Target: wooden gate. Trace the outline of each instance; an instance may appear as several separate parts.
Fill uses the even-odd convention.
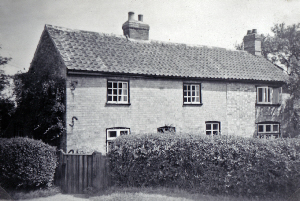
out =
[[[61,151],[57,152],[58,158],[58,166],[56,170],[55,179],[55,184],[61,187],[63,193],[78,194],[83,193],[90,188],[99,190],[104,189],[110,186],[110,181],[109,166],[107,157],[98,152],[94,152],[94,153],[90,155],[78,154],[66,154]]]

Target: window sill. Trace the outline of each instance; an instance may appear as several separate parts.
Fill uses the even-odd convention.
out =
[[[106,105],[104,106],[108,107],[112,107],[117,106],[115,107],[120,106],[128,106],[128,107],[132,104],[130,103],[106,103]]]
[[[269,106],[278,107],[282,104],[271,104],[267,103],[269,104],[260,103],[256,103],[256,106]]]
[[[183,107],[191,107],[189,106],[194,107],[192,106],[198,107],[203,105],[203,103],[198,103],[200,104],[183,104]]]

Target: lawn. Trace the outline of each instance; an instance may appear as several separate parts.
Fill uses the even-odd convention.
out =
[[[14,192],[12,196],[13,200],[39,201],[50,201],[54,200],[73,201],[89,200],[94,201],[196,201],[241,201],[239,200],[248,201],[280,201],[283,199],[275,198],[254,198],[238,197],[215,195],[207,195],[196,193],[190,193],[186,191],[178,189],[162,188],[118,188],[112,187],[104,191],[98,192],[93,194],[77,195],[72,195],[62,194],[58,188],[52,188],[45,190],[38,190],[25,193],[26,192]]]

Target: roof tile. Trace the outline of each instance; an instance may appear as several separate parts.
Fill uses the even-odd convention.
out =
[[[129,39],[123,36],[118,36],[107,34],[69,29],[50,25],[46,25],[45,27],[66,64],[67,68],[71,70],[81,70],[101,72],[129,73],[131,74],[150,75],[169,76],[199,78],[226,79],[252,80],[271,81],[285,81],[287,77],[283,70],[274,65],[263,57],[258,57],[243,51],[227,50],[223,48],[219,48],[202,46],[194,46],[183,44],[154,41],[141,41]]]

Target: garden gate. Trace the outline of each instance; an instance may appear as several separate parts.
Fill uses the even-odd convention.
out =
[[[56,170],[55,177],[55,184],[61,187],[63,193],[78,194],[84,193],[87,189],[104,189],[110,186],[109,162],[107,157],[103,155],[99,152],[95,152],[89,155],[81,154],[66,154],[62,151],[57,151],[58,161],[58,166]]]

